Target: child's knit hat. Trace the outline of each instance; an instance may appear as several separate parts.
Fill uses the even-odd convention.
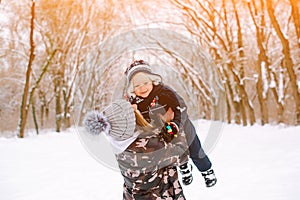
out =
[[[153,73],[151,68],[149,64],[143,60],[136,60],[126,69],[125,74],[127,78],[127,91],[129,96],[135,96],[132,83],[132,79],[134,75],[141,72],[146,74],[153,83],[154,85],[158,85],[161,81],[162,83],[162,78],[160,75]]]
[[[85,127],[90,134],[94,135],[98,135],[102,132],[104,132],[115,139],[121,141],[133,137],[136,125],[134,110],[129,102],[123,99],[121,99],[114,102],[107,107],[102,111],[94,111],[87,113],[83,122]]]

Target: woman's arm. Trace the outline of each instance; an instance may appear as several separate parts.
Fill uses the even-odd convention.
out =
[[[162,138],[161,139],[157,133],[148,133],[149,135],[144,138],[139,138],[134,141],[123,153],[116,155],[121,171],[124,171],[128,173],[134,173],[135,174],[149,172],[154,170],[160,168],[168,166],[177,166],[188,161],[189,156],[188,147],[185,138],[184,134],[179,134],[178,137],[173,140],[169,143],[164,142]],[[143,133],[140,134],[143,135]]]
[[[158,163],[160,167],[164,167],[169,165],[173,165],[177,166],[182,164],[188,162],[189,156],[189,152],[188,147],[184,133],[178,133],[177,137],[172,140],[171,142],[167,143],[165,143],[165,155],[166,155],[163,160],[162,158],[159,163]]]

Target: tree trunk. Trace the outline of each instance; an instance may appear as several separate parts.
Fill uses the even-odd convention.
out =
[[[54,80],[54,84],[55,100],[55,114],[56,128],[56,132],[60,132],[61,131],[62,121],[62,113],[61,96],[61,76],[60,71],[56,76]]]
[[[31,103],[32,109],[32,111],[33,119],[35,127],[36,132],[37,136],[39,133],[39,129],[37,120],[36,116],[35,103],[34,99],[33,98]]]
[[[26,77],[24,89],[22,97],[20,112],[20,115],[18,127],[18,136],[21,138],[25,137],[24,136],[25,129],[28,115],[28,113],[30,102],[28,102],[29,93],[30,81],[32,68],[32,64],[34,59],[34,53],[35,47],[33,35],[34,35],[34,28],[35,8],[35,2],[36,1],[32,0],[31,12],[30,31],[30,52],[29,59],[27,67]]]
[[[248,95],[245,88],[244,75],[244,65],[243,61],[241,62],[239,71],[240,73],[240,77],[234,72],[233,71],[235,78],[236,82],[241,99],[242,105],[242,113],[243,125],[245,126],[247,125],[247,121],[246,108],[249,112],[249,116],[250,124],[253,125],[255,121],[255,117],[254,110],[249,101]],[[238,43],[239,55],[239,59],[241,59],[245,58],[244,48],[242,34],[242,30],[238,12],[236,6],[235,0],[232,0],[232,2],[234,9],[238,30]]]
[[[91,73],[91,77],[89,78],[85,88],[84,87],[84,92],[79,108],[78,116],[79,116],[76,120],[79,125],[81,123],[85,113],[83,112],[86,104],[86,100],[87,101],[90,94],[91,94],[92,84],[95,78],[95,72],[94,67],[91,72],[89,73]]]
[[[258,80],[256,84],[257,92],[260,106],[261,116],[261,124],[264,125],[264,124],[269,122],[268,103],[268,91],[264,91],[264,81],[268,81],[269,81],[269,77],[268,73],[264,72],[263,73],[262,67],[264,67],[267,71],[269,67],[269,63],[266,51],[263,44],[265,42],[262,28],[261,29],[262,24],[259,25],[256,20],[257,18],[257,8],[254,0],[251,1],[253,2],[248,2],[248,9],[249,9],[252,20],[256,29],[256,42],[258,46],[259,50],[258,59],[257,70],[258,76]],[[264,75],[265,74],[266,75],[265,80],[261,79]],[[254,9],[254,13],[253,11],[250,3],[252,3]],[[263,13],[261,16],[263,22],[264,15],[263,17]],[[261,1],[262,5],[261,5],[263,8],[263,2]]]
[[[231,70],[225,70],[224,68],[223,75],[224,73],[225,83],[225,88],[227,91],[227,95],[231,101],[232,102],[235,113],[234,114],[234,120],[236,124],[241,124],[241,115],[240,117],[241,112],[240,99],[236,98],[236,94],[235,96],[234,91],[232,88],[231,81],[230,83],[230,78],[227,72]],[[231,118],[230,121],[231,123]]]
[[[264,125],[268,123],[269,122],[268,111],[267,100],[265,96],[263,95],[264,93],[263,85],[261,65],[257,66],[258,75],[258,79],[256,85],[257,92],[260,105],[261,119],[261,124]]]

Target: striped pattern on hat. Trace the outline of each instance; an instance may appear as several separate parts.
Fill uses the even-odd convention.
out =
[[[123,99],[121,99],[114,102],[106,108],[103,112],[103,113],[106,117],[110,125],[110,129],[108,133],[109,135],[117,140],[125,140],[133,136],[136,125],[135,118],[134,110],[129,102]]]

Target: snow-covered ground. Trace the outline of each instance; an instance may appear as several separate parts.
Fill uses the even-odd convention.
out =
[[[61,133],[46,131],[37,136],[33,134],[23,139],[13,138],[0,138],[0,200],[94,200],[98,199],[109,200],[122,200],[122,189],[123,179],[118,171],[98,162],[86,149],[77,133],[77,129],[73,128]],[[200,174],[194,169],[194,182],[189,186],[184,186],[184,192],[188,200],[197,200],[201,199],[210,200],[299,200],[300,196],[298,191],[300,187],[300,127],[287,127],[282,125],[262,127],[258,125],[250,127],[245,127],[234,125],[224,125],[218,137],[214,137],[214,142],[208,142],[209,156],[212,161],[218,180],[217,186],[207,189]],[[198,130],[200,139],[206,144],[209,130],[211,126],[210,122],[200,120],[195,122]],[[103,150],[103,154],[108,153]]]

